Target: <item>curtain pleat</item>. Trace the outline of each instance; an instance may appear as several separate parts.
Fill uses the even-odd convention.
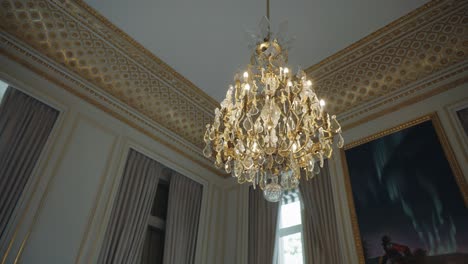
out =
[[[339,244],[335,211],[330,176],[329,172],[328,161],[326,161],[319,175],[307,181],[302,176],[299,186],[300,192],[304,206],[304,221],[303,225],[304,231],[304,246],[307,263],[342,263],[342,257]]]
[[[249,189],[249,202],[248,247],[248,264],[258,264],[262,263],[269,264],[273,263],[274,251],[276,236],[277,222],[279,206],[279,203],[268,202],[263,196],[263,192],[259,189],[255,190],[252,188]]]
[[[9,86],[3,97],[0,107],[0,239],[2,239],[6,227],[27,182],[53,127],[58,115],[58,111],[47,105]]]
[[[99,263],[136,263],[139,259],[142,249],[149,216],[153,200],[155,196],[160,175],[164,167],[159,163],[134,150],[130,150],[122,178],[114,204],[99,258]]]
[[[172,174],[170,181],[167,218],[166,221],[166,229],[163,264],[187,264],[194,263],[198,228],[200,215],[203,187],[194,181],[176,172]]]

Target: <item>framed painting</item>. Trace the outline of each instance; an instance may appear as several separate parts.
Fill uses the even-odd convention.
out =
[[[346,185],[353,230],[360,264],[380,264],[397,263],[402,264],[439,263],[466,264],[468,257],[468,190],[466,181],[450,147],[436,114],[431,114],[346,145],[342,152],[343,169],[346,179]]]

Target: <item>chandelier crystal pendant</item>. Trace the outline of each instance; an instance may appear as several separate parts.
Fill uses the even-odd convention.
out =
[[[269,4],[267,0],[267,17],[260,22],[261,31],[249,64],[243,74],[236,74],[234,80],[219,108],[215,108],[215,116],[213,124],[208,124],[204,138],[206,145],[203,151],[204,155],[215,159],[215,166],[223,169],[237,179],[238,183],[251,183],[254,187],[259,186],[264,192],[264,197],[271,202],[277,202],[281,199],[283,191],[297,188],[302,171],[307,180],[319,173],[325,158],[331,158],[336,135],[336,145],[341,149],[344,144],[340,126],[335,115],[330,116],[324,109],[325,101],[319,99],[314,90],[312,81],[308,79],[304,71],[300,70],[294,75],[287,66],[287,50],[283,47],[288,44],[279,34],[272,36],[268,20],[269,12]]]

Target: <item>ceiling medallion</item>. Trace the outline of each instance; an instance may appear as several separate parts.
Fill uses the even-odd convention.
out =
[[[318,174],[326,158],[332,157],[334,139],[337,134],[336,144],[340,149],[344,144],[340,127],[335,115],[331,116],[324,111],[325,102],[319,99],[314,91],[312,81],[307,79],[305,72],[299,69],[295,75],[287,66],[287,46],[291,43],[284,38],[286,26],[283,22],[278,33],[274,35],[270,32],[269,13],[269,1],[267,0],[267,16],[262,19],[259,34],[250,34],[254,39],[255,47],[251,60],[244,73],[235,75],[234,84],[230,86],[220,108],[215,108],[215,118],[213,124],[208,124],[204,139],[206,145],[203,152],[206,157],[215,157],[215,167],[222,168],[236,178],[240,184],[247,182],[252,184],[254,189],[258,185],[264,192],[264,197],[271,202],[278,202],[281,198],[283,191],[297,188],[302,170],[305,178],[309,179]]]

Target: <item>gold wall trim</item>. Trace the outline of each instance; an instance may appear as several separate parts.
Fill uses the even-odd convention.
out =
[[[465,204],[468,208],[468,186],[454,153],[446,136],[442,125],[436,112],[430,114],[426,115],[399,125],[374,134],[348,144],[340,151],[341,159],[341,164],[344,176],[344,181],[349,208],[350,218],[352,226],[353,236],[357,253],[358,253],[358,259],[360,264],[365,264],[364,254],[362,244],[362,240],[360,234],[358,222],[352,191],[349,172],[345,152],[347,150],[385,136],[419,124],[426,121],[431,121],[433,125],[445,155],[451,168]]]
[[[81,88],[85,90],[86,94],[78,91],[59,79],[54,77],[25,60],[1,47],[0,48],[0,53],[30,70],[47,80],[64,89],[110,115],[158,142],[179,154],[187,158],[202,167],[222,177],[230,176],[217,169],[209,163],[204,162],[205,159],[200,152],[196,152],[188,147],[182,148],[179,146],[184,144],[158,128],[142,119],[129,111],[120,107],[107,98],[100,95],[80,82],[62,72],[52,65],[44,61],[27,51],[21,48],[15,44],[0,36],[1,41],[11,47],[16,51],[44,67],[50,70]],[[175,144],[167,140],[163,139],[139,124],[142,124],[149,127],[170,138],[173,138],[173,141],[180,144]],[[109,104],[123,112],[125,116],[105,105]],[[201,160],[194,159],[194,156],[199,156]]]
[[[344,114],[367,102],[378,99],[427,79],[457,65],[466,63],[468,59],[468,42],[465,37],[468,33],[468,1],[432,1],[418,9],[392,23],[314,66],[307,69],[307,74],[313,79],[318,95],[326,100],[328,110],[335,113]]]

